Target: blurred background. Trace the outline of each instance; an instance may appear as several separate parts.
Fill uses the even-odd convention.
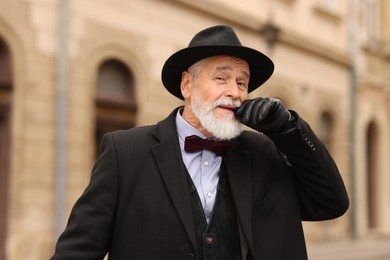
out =
[[[87,185],[102,135],[109,131],[154,123],[164,118],[176,107],[183,104],[165,90],[160,79],[161,69],[166,59],[174,52],[187,46],[194,34],[207,27],[218,24],[227,24],[233,26],[244,45],[260,50],[272,58],[276,66],[274,75],[264,86],[251,93],[250,97],[263,96],[279,97],[291,109],[295,110],[309,123],[331,152],[345,180],[351,200],[351,206],[346,215],[333,221],[304,223],[310,259],[390,259],[390,232],[390,0],[109,0],[0,0],[0,260],[34,260],[49,259],[53,252],[55,241],[64,228],[72,206]]]

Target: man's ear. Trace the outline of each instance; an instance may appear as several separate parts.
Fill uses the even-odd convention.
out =
[[[185,99],[189,98],[191,94],[191,88],[192,76],[186,71],[185,70],[182,74],[181,84],[180,86],[182,95],[184,98]]]

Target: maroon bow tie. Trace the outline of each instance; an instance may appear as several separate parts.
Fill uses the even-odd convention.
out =
[[[185,138],[185,145],[184,147],[185,151],[189,152],[193,152],[205,149],[208,150],[212,151],[217,155],[222,156],[226,150],[234,145],[235,144],[231,141],[217,141],[204,139],[198,136],[194,135]]]

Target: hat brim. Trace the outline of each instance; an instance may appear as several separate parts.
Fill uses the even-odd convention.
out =
[[[216,46],[196,46],[183,49],[170,56],[165,63],[162,70],[162,81],[166,89],[173,95],[183,100],[184,99],[181,93],[180,86],[182,72],[187,70],[193,64],[202,59],[209,57],[221,55],[226,55],[236,57],[244,60],[248,63],[250,71],[250,78],[248,86],[248,94],[259,87],[270,78],[274,70],[274,64],[267,56],[257,50],[242,46],[224,46],[218,45]]]

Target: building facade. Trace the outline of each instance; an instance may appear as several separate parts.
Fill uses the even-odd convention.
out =
[[[390,188],[390,16],[390,0],[245,0],[241,1],[211,0],[194,1],[188,0],[93,0],[0,0],[0,260],[48,259],[52,254],[56,238],[63,229],[72,206],[86,186],[99,146],[101,136],[108,131],[154,123],[162,119],[174,108],[183,103],[165,91],[160,78],[161,69],[166,59],[174,52],[186,46],[194,34],[204,28],[217,24],[227,24],[234,27],[243,44],[267,53],[276,65],[275,73],[267,83],[249,96],[276,96],[307,120],[332,154],[343,176],[351,198],[351,208],[344,217],[328,222],[304,223],[306,237],[309,242],[357,238],[377,238],[390,235]]]

